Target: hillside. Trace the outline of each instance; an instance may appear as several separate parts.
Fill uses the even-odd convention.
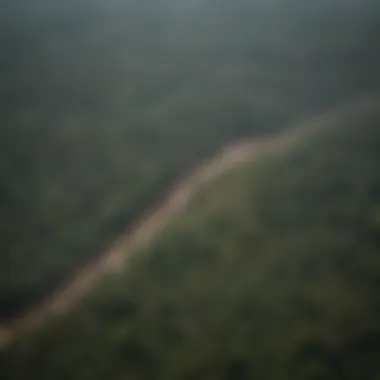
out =
[[[143,212],[157,202],[174,179],[227,142],[243,137],[274,133],[279,127],[348,100],[360,93],[378,91],[380,58],[377,49],[379,8],[375,0],[345,2],[344,6],[337,0],[304,7],[293,0],[287,0],[269,8],[261,2],[214,0],[189,6],[185,1],[153,0],[130,1],[70,0],[5,0],[0,13],[0,125],[0,320],[10,319],[66,282],[90,260],[94,260]]]
[[[66,316],[54,320],[41,331],[25,336],[1,352],[0,372],[5,380],[34,378],[41,379],[181,379],[356,380],[377,380],[380,375],[380,323],[378,318],[380,303],[379,289],[380,267],[380,102],[375,102],[352,109],[332,124],[320,125],[314,132],[284,149],[264,155],[259,162],[248,165],[210,185],[195,198],[188,210],[169,225],[166,231],[150,248],[136,256],[122,275],[108,278]]]

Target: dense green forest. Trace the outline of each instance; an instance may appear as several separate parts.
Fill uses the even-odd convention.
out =
[[[337,0],[317,2],[287,0],[276,2],[210,0],[206,2],[158,0],[125,1],[75,0],[7,0],[2,3],[0,17],[0,270],[0,318],[9,318],[49,292],[90,259],[97,255],[144,210],[157,201],[173,179],[226,142],[241,137],[275,132],[292,121],[326,109],[360,94],[377,91],[380,83],[378,42],[379,30],[379,5],[373,0],[341,2]]]
[[[352,108],[333,123],[327,122],[299,139],[220,179],[202,190],[185,213],[170,224],[164,234],[135,258],[122,275],[106,279],[65,317],[55,319],[40,332],[30,334],[2,351],[0,361],[2,379],[163,379],[211,379],[240,380],[245,379],[290,380],[378,380],[380,375],[380,183],[380,101]]]

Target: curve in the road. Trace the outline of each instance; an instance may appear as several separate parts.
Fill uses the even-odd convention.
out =
[[[50,317],[64,313],[69,307],[89,290],[105,274],[115,272],[125,265],[136,251],[144,247],[163,230],[170,220],[184,210],[194,196],[202,186],[233,169],[266,153],[277,152],[291,145],[304,135],[314,131],[320,126],[331,124],[340,117],[343,110],[349,110],[351,106],[345,106],[344,109],[311,119],[282,133],[269,137],[249,139],[233,143],[222,149],[204,164],[185,177],[175,183],[163,201],[155,208],[134,224],[133,228],[116,240],[107,251],[103,253],[100,260],[90,263],[67,285],[62,289],[58,290],[47,299],[21,318],[14,320],[7,325],[0,326],[0,344],[7,344],[21,332],[33,330],[43,325]]]

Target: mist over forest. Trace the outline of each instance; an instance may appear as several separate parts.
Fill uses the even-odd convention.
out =
[[[131,227],[148,210],[160,203],[172,184],[224,146],[246,138],[262,138],[290,132],[295,124],[335,110],[358,110],[343,113],[332,129],[342,131],[304,142],[304,156],[298,157],[298,150],[278,159],[282,164],[263,164],[231,177],[231,189],[226,181],[207,190],[211,193],[202,211],[187,211],[177,220],[180,227],[146,253],[152,262],[131,264],[142,275],[131,286],[128,271],[122,273],[119,286],[106,282],[94,290],[89,300],[74,308],[58,328],[51,327],[0,353],[0,378],[11,379],[32,379],[31,367],[39,380],[53,378],[56,368],[61,368],[63,379],[101,379],[109,373],[112,379],[306,379],[342,379],[379,380],[380,370],[370,358],[380,357],[379,326],[369,317],[380,311],[369,300],[377,305],[379,271],[369,277],[351,274],[360,253],[378,269],[378,224],[380,156],[379,134],[380,48],[380,1],[374,0],[68,0],[3,0],[0,8],[0,322],[5,325],[20,317],[74,279],[89,262],[96,262],[115,239]],[[320,243],[321,256],[335,257],[337,274],[342,268],[339,253],[349,246],[342,236],[358,236],[346,265],[349,281],[335,292],[340,301],[351,291],[355,300],[339,303],[335,310],[327,288],[294,306],[300,326],[310,317],[320,322],[297,360],[310,360],[309,367],[291,377],[285,352],[289,341],[296,346],[304,338],[300,330],[287,337],[285,320],[281,320],[275,338],[262,316],[279,312],[260,303],[253,311],[230,314],[237,307],[225,288],[214,289],[211,280],[234,284],[240,276],[243,280],[231,292],[248,305],[257,295],[249,278],[262,275],[271,287],[282,287],[276,276],[282,255],[292,252],[290,260],[295,266]],[[215,310],[226,316],[215,335],[214,346],[206,333],[212,322],[195,318],[193,335],[176,330],[180,313],[191,305],[202,314],[203,297],[211,300],[213,288],[217,295]],[[348,318],[370,324],[373,343],[363,343],[367,354],[360,353],[354,337],[331,333],[323,316],[304,304],[316,302],[322,310],[334,309],[333,324]],[[232,344],[246,327],[249,332],[257,313],[268,343],[265,354],[247,340],[233,354],[215,349],[224,341]],[[102,354],[91,347],[92,338],[104,349],[105,357],[97,373],[82,368],[81,359],[93,360]],[[78,332],[83,330],[83,341],[71,366],[65,360]],[[166,267],[176,254],[190,255],[188,276],[183,266]],[[325,260],[316,264],[322,271],[314,274],[315,284],[331,281]],[[257,262],[246,257],[251,250],[269,258],[262,273],[256,270]],[[329,211],[317,221],[312,218],[314,200]],[[211,274],[215,268],[227,267],[236,254],[236,272]],[[154,298],[166,305],[173,325],[160,324],[164,313]],[[370,109],[355,108],[356,100],[377,99]],[[242,354],[228,369],[217,363]],[[358,368],[350,372],[344,363],[357,358]],[[83,327],[101,319],[93,335]],[[295,242],[302,233],[309,237],[309,244]],[[180,340],[162,337],[166,328]],[[219,333],[231,322],[231,336]],[[208,222],[220,213],[224,215],[221,223]],[[247,208],[238,206],[237,194],[241,194]],[[212,258],[208,264],[200,253],[206,250]],[[119,340],[109,332],[119,325]],[[211,282],[201,280],[206,267]],[[363,208],[374,210],[367,221]],[[168,292],[167,286],[179,289],[177,295]],[[253,366],[255,354],[264,364]],[[285,286],[288,296],[295,295],[293,288]],[[264,190],[255,190],[254,177]],[[19,369],[6,363],[25,363]],[[275,362],[280,372],[268,370]],[[310,185],[309,190],[309,198],[301,189]],[[277,238],[277,247],[266,245]],[[103,308],[101,299],[112,300]],[[70,331],[65,339],[59,331]],[[301,196],[298,204],[292,193]],[[175,346],[183,356],[175,356]],[[179,295],[189,303],[180,303]],[[194,217],[201,228],[191,222]]]

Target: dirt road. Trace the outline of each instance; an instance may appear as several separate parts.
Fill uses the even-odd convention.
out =
[[[133,228],[116,240],[106,252],[102,255],[101,259],[89,264],[67,285],[39,304],[30,312],[21,318],[13,321],[8,325],[0,326],[0,344],[7,344],[20,333],[41,327],[49,317],[64,313],[68,308],[88,291],[105,274],[118,271],[124,266],[138,249],[144,248],[148,243],[162,231],[171,219],[183,211],[200,188],[225,173],[247,162],[273,151],[277,152],[292,145],[296,141],[304,135],[314,131],[319,126],[330,124],[342,114],[341,110],[306,121],[307,129],[304,122],[286,132],[264,138],[257,138],[235,142],[220,150],[204,164],[188,175],[178,180],[169,191],[165,199],[155,208],[134,224]]]

